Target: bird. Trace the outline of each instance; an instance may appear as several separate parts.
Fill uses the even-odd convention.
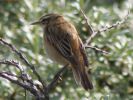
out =
[[[90,78],[90,73],[88,73],[87,69],[89,65],[86,53],[85,48],[77,30],[76,29],[76,28],[70,21],[66,20],[64,16],[60,14],[54,13],[50,13],[45,15],[44,15],[36,21],[31,23],[31,25],[39,25],[41,26],[43,30],[43,34],[44,46],[46,50],[46,52],[50,59],[62,65],[66,65],[69,64],[69,65],[72,70],[74,78],[77,84],[81,85],[85,90],[93,89],[93,85]]]

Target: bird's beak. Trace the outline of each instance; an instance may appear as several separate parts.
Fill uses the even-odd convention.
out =
[[[36,25],[40,24],[40,21],[36,21],[34,22],[33,22],[29,25]]]

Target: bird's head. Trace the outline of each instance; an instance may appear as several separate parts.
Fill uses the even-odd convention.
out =
[[[45,25],[49,23],[49,22],[53,22],[55,20],[59,17],[63,17],[62,16],[58,14],[54,14],[52,13],[53,14],[48,14],[43,16],[38,20],[30,24],[33,25]]]

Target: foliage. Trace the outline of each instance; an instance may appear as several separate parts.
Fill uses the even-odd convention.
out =
[[[0,0],[0,37],[5,39],[9,42],[15,45],[23,52],[30,62],[36,66],[37,70],[40,74],[44,80],[51,81],[54,75],[61,67],[61,66],[57,64],[53,64],[50,59],[47,58],[43,46],[42,34],[42,30],[37,26],[31,26],[30,23],[39,18],[44,14],[54,12],[59,13],[65,16],[69,20],[73,22],[77,28],[84,42],[90,35],[85,28],[84,23],[83,17],[79,9],[80,5],[88,17],[93,28],[97,30],[103,27],[103,26],[110,25],[123,18],[126,14],[128,10],[129,4],[133,3],[132,1],[129,2],[125,0]],[[81,87],[76,85],[72,76],[72,73],[69,71],[66,72],[61,83],[56,87],[56,89],[51,92],[50,96],[51,100],[88,100],[87,97],[90,100],[107,100],[108,97],[111,100],[133,100],[133,61],[133,33],[132,35],[133,29],[133,20],[132,15],[133,10],[131,7],[131,12],[128,21],[121,26],[107,32],[99,34],[93,41],[91,45],[101,48],[110,52],[108,55],[104,55],[93,50],[89,49],[87,51],[88,57],[92,71],[92,80],[94,84],[94,90],[88,91],[83,90]],[[5,99],[14,98],[17,100],[24,100],[24,90],[6,80],[0,78],[0,99]],[[0,60],[5,59],[19,59],[5,47],[0,45]],[[17,73],[17,72],[14,68],[0,65],[0,69],[1,71],[5,70]],[[30,100],[34,97],[27,92],[27,100]]]

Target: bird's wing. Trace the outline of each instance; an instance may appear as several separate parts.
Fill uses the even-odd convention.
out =
[[[73,61],[75,61],[74,56],[73,49],[72,51],[71,39],[71,35],[73,34],[68,33],[66,30],[59,27],[58,28],[54,27],[56,31],[55,31],[49,27],[50,28],[46,31],[49,32],[47,34],[47,38],[50,44],[53,45],[54,48],[65,58],[69,61],[75,62]],[[59,32],[61,33],[56,33]]]
[[[83,45],[83,44],[80,38],[79,37],[77,32],[75,28],[72,24],[64,23],[62,27],[62,23],[61,25],[57,25],[56,27],[56,25],[52,27],[47,27],[47,37],[50,44],[54,46],[52,47],[56,47],[54,48],[65,58],[72,63],[75,64],[82,63],[80,62],[84,63],[84,66],[88,66],[88,62],[85,51]]]

